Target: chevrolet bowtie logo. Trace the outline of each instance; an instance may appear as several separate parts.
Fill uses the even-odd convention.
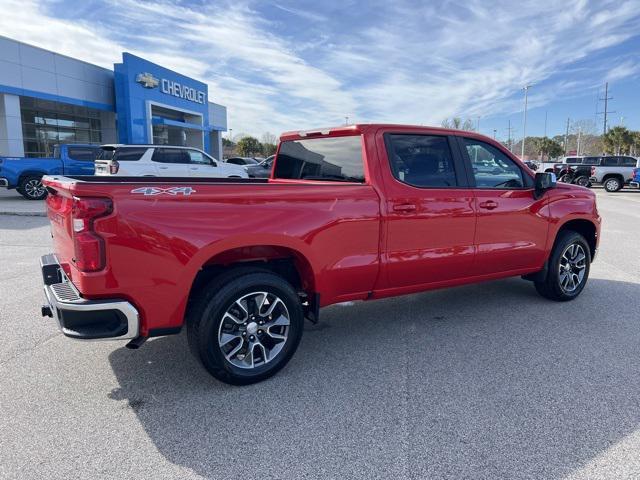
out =
[[[149,88],[149,89],[157,87],[159,84],[159,80],[150,73],[145,72],[137,75],[136,78],[136,82],[141,84],[145,88]]]

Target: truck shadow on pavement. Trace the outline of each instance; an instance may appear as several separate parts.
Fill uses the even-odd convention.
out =
[[[294,359],[274,379],[247,387],[232,387],[212,379],[188,352],[185,335],[149,340],[138,352],[122,348],[112,352],[109,360],[121,386],[108,396],[134,411],[147,434],[167,460],[209,478],[510,478],[563,478],[569,475],[596,474],[589,469],[606,467],[608,449],[638,429],[640,424],[640,323],[638,319],[640,284],[592,279],[580,298],[570,303],[553,303],[538,297],[530,283],[516,279],[495,282],[347,306],[334,306],[323,310],[319,326],[308,326]],[[589,462],[604,455],[597,465]]]

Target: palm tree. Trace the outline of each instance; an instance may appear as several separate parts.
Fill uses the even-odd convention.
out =
[[[603,137],[605,154],[606,153],[618,155],[629,152],[634,142],[632,134],[627,128],[621,126],[617,126],[610,129]]]

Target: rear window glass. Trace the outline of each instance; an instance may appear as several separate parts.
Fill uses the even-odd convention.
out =
[[[622,165],[628,167],[635,167],[637,163],[637,161],[635,158],[631,157],[621,157]]]
[[[276,161],[274,178],[334,181],[364,182],[364,173],[361,142],[360,136],[347,136],[343,137],[318,138],[290,141],[282,142]]]
[[[130,161],[135,161],[139,160],[145,153],[147,149],[145,148],[119,148],[117,149],[101,149],[98,155],[97,159],[102,160]]]

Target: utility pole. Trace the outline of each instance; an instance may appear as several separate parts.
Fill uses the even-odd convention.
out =
[[[533,85],[526,85],[523,88],[525,93],[525,97],[523,125],[523,138],[521,148],[521,160],[524,160],[525,145],[526,137],[527,112],[528,96],[528,89]]]
[[[508,139],[507,143],[509,151],[511,151],[512,147],[512,131],[511,122],[509,118],[508,123],[508,129],[507,127],[508,135]]]
[[[565,157],[568,153],[568,139],[570,123],[570,118],[567,118],[566,129],[566,131],[564,139],[564,151]]]
[[[349,125],[349,116],[345,116],[344,119],[345,117],[345,125]]]
[[[544,132],[544,136],[546,139],[547,135],[547,127],[548,111],[545,111],[545,115]]]
[[[581,127],[579,127],[578,130],[577,142],[577,146],[576,155],[579,156],[580,156],[581,137]]]
[[[477,116],[476,131],[478,133],[480,133],[480,116]]]
[[[494,128],[493,131],[493,139],[496,140],[496,137],[497,129]]]
[[[608,81],[605,84],[605,94],[603,98],[597,99],[600,101],[604,101],[604,112],[596,112],[597,114],[601,113],[604,115],[603,128],[603,135],[606,135],[607,131],[607,126],[608,114],[615,113],[617,112],[613,111],[608,111],[608,104],[609,100],[613,100],[613,97],[609,97],[608,90]]]

